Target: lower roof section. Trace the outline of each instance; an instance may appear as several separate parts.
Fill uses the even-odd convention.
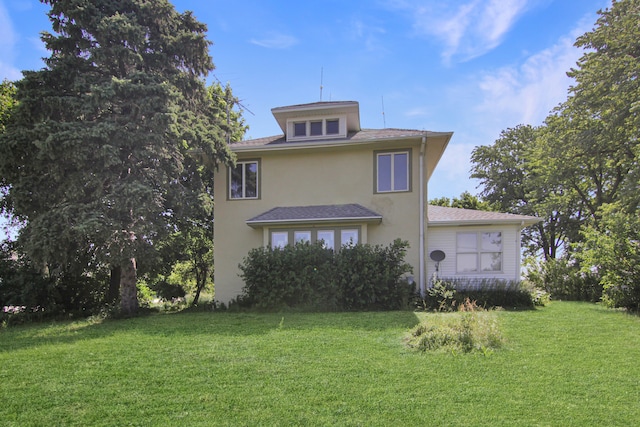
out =
[[[450,226],[475,225],[518,224],[522,226],[529,226],[538,223],[542,219],[532,216],[512,214],[497,212],[456,208],[428,205],[428,226]]]
[[[283,225],[332,223],[336,222],[347,223],[357,222],[364,223],[380,223],[382,220],[382,216],[375,212],[358,204],[342,204],[337,205],[296,206],[292,207],[275,207],[246,221],[247,225],[256,228],[268,226]]]

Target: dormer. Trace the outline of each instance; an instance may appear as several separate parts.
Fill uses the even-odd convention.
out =
[[[352,101],[340,101],[336,102],[320,102],[272,108],[272,113],[286,137],[287,142],[307,141],[346,138],[349,132],[355,132],[360,130],[359,106],[358,102]]]

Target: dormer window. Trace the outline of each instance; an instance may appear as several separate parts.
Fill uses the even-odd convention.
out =
[[[323,137],[327,138],[346,137],[346,118],[336,117],[332,117],[328,118],[312,118],[304,120],[290,120],[288,127],[288,140],[304,139],[303,140],[322,138]]]
[[[296,122],[298,123],[294,123],[294,136],[297,137],[305,137],[306,135],[306,122]]]
[[[330,120],[326,120],[326,134],[328,135],[332,135],[339,134],[339,120],[337,119],[328,119]]]

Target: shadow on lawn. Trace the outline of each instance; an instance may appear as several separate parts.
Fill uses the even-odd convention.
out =
[[[408,330],[420,321],[413,311],[391,311],[389,312],[343,312],[321,313],[187,313],[158,314],[126,319],[82,320],[78,321],[23,325],[0,330],[0,353],[15,351],[27,348],[62,344],[66,345],[81,341],[110,338],[117,335],[136,334],[185,337],[194,336],[246,336],[266,334],[276,330],[308,330],[319,329],[353,331],[382,331],[390,329]]]
[[[182,335],[199,335],[203,334],[235,336],[262,335],[279,329],[296,330],[330,329],[371,331],[393,329],[408,329],[416,325],[419,321],[415,313],[411,311],[394,311],[382,312],[341,312],[319,313],[293,313],[289,312],[275,313],[230,313],[226,312],[212,313],[177,313],[152,317],[153,321],[136,321],[136,329],[142,332],[165,335],[175,334]]]

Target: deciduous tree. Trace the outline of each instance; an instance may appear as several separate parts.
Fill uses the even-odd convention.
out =
[[[580,207],[571,193],[559,183],[551,181],[537,172],[535,166],[538,160],[537,147],[545,133],[545,128],[536,128],[529,125],[521,125],[503,131],[498,139],[491,145],[476,147],[472,153],[472,177],[479,179],[482,187],[481,196],[498,210],[511,213],[536,216],[542,219],[541,222],[524,230],[523,243],[530,254],[541,253],[546,260],[558,257],[560,249],[567,249],[569,244],[578,233]]]

